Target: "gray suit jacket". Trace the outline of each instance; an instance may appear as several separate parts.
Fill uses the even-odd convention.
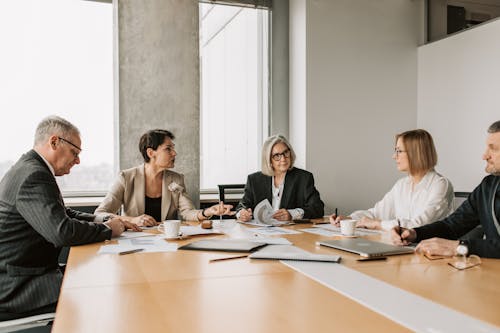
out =
[[[104,225],[91,222],[95,216],[65,208],[61,193],[53,175],[44,161],[35,151],[32,150],[22,156],[19,160],[5,175],[0,183],[0,311],[12,313],[24,312],[57,302],[62,279],[62,275],[58,268],[58,257],[61,247],[103,241],[111,238],[111,231]]]

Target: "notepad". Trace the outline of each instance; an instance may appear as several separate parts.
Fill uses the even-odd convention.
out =
[[[255,250],[268,244],[265,243],[255,242],[251,241],[236,239],[212,239],[210,240],[202,240],[190,243],[179,248],[185,250],[196,250],[217,251],[240,252],[250,252]]]
[[[337,255],[331,255],[317,254],[311,253],[294,246],[290,245],[270,245],[254,253],[249,256],[250,259],[264,259],[287,260],[310,261],[333,262],[337,263],[341,261],[341,257]]]

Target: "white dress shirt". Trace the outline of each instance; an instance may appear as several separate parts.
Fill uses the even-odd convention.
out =
[[[454,194],[451,182],[447,179],[434,171],[430,171],[413,187],[410,175],[398,180],[390,191],[384,196],[382,200],[376,203],[374,207],[367,210],[356,211],[349,215],[353,219],[358,220],[364,217],[381,220],[381,225],[384,230],[388,230],[398,225],[398,218],[403,228],[412,228],[421,226],[442,219],[450,214],[453,210],[453,200]]]

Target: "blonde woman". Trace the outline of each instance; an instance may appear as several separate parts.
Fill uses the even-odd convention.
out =
[[[324,215],[324,204],[321,200],[319,192],[315,189],[313,175],[307,171],[294,167],[295,155],[293,148],[284,136],[276,135],[268,138],[263,145],[262,154],[262,171],[254,173],[248,176],[243,197],[237,207],[237,217],[243,221],[249,221],[252,217],[252,212],[256,205],[264,199],[268,199],[275,211],[272,218],[283,221],[306,218],[318,218]]]
[[[405,228],[412,228],[424,225],[441,219],[452,213],[453,189],[451,182],[433,169],[437,163],[437,155],[432,137],[426,130],[418,129],[409,131],[396,135],[396,143],[393,156],[398,170],[407,174],[407,176],[397,181],[390,191],[372,208],[353,212],[349,218],[358,220],[357,227],[362,227],[373,229],[389,230],[399,224]],[[341,220],[347,217],[331,215],[330,220],[332,224],[338,225]]]

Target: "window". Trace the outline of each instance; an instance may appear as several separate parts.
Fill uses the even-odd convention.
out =
[[[201,133],[200,137],[201,157],[200,188],[204,190],[217,188],[217,184],[245,183],[248,174],[260,170],[262,141],[268,136],[268,26],[269,14],[267,9],[260,9],[212,4],[200,4],[200,51],[201,93],[200,104],[201,114],[200,121]]]
[[[3,144],[0,153],[0,178],[23,153],[32,148],[35,128],[41,119],[49,115],[60,115],[76,125],[81,131],[82,143],[81,164],[74,166],[69,175],[57,178],[64,194],[79,192],[96,192],[107,191],[114,176],[113,149],[113,68],[112,37],[113,15],[111,3],[76,0],[5,0],[0,3],[0,39],[2,43],[2,55],[0,65],[0,108],[3,117],[0,123],[0,140]]]

